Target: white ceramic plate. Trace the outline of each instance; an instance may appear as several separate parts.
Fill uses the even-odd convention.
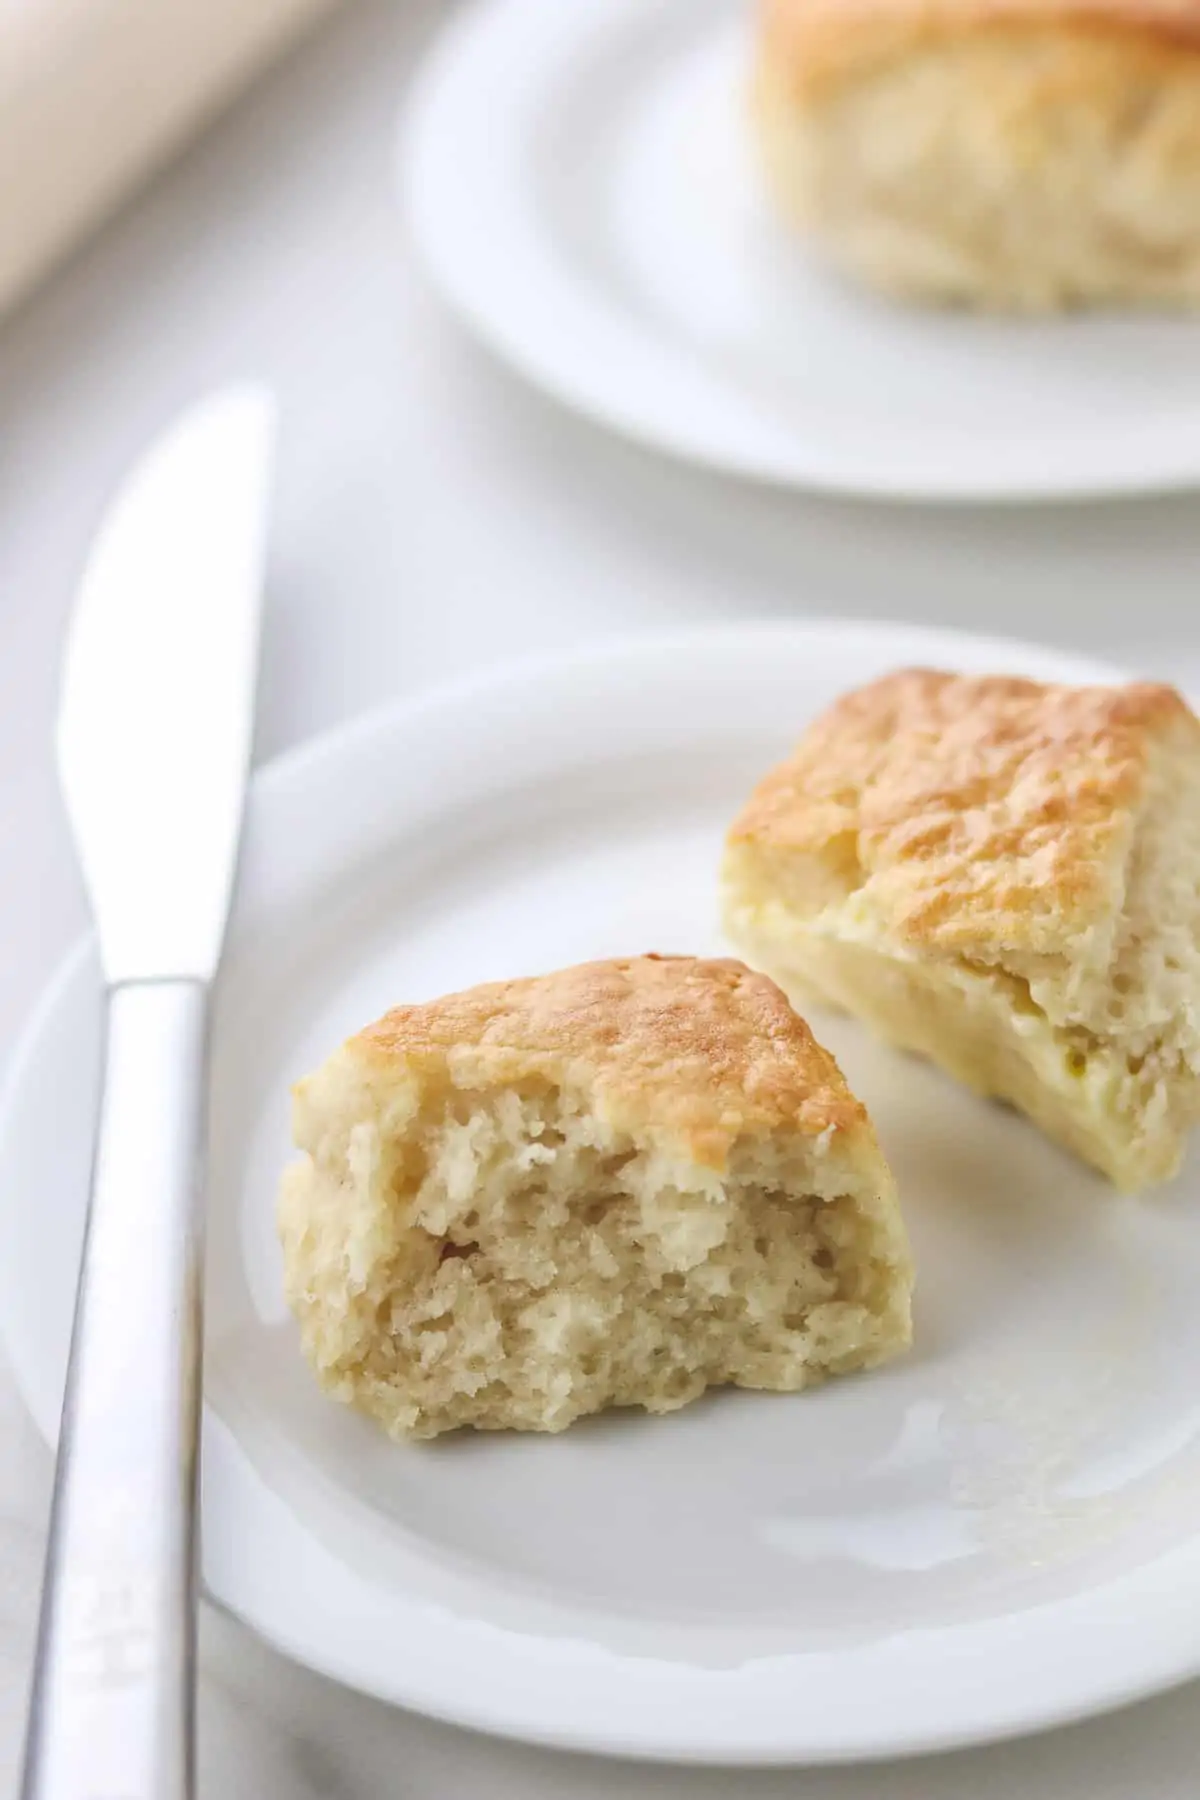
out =
[[[1118,316],[1025,322],[906,310],[837,281],[774,217],[765,203],[746,123],[751,3],[732,0],[485,0],[451,26],[428,66],[400,138],[401,179],[420,252],[443,294],[495,349],[548,391],[625,434],[707,465],[782,482],[905,498],[1028,498],[1144,490],[1195,483],[1200,476],[1200,326],[1181,319]]]
[[[1111,1705],[1200,1669],[1200,1194],[1194,1167],[1174,1190],[1137,1203],[1119,1198],[1011,1114],[968,1097],[917,1062],[873,1046],[850,1022],[815,1019],[874,1116],[901,1185],[920,1270],[916,1352],[891,1368],[795,1398],[726,1392],[665,1419],[607,1415],[554,1439],[481,1435],[400,1448],[319,1395],[301,1364],[281,1299],[272,1194],[287,1152],[287,1084],[389,1003],[610,952],[715,949],[714,874],[723,828],[756,778],[836,693],[888,667],[916,662],[1087,679],[1087,664],[1027,648],[903,629],[815,625],[700,635],[516,670],[388,711],[283,760],[257,778],[215,1039],[204,1568],[210,1594],[298,1659],[358,1687],[442,1717],[525,1738],[661,1758],[807,1762],[863,1758],[990,1738]],[[62,972],[19,1053],[0,1130],[0,1320],[24,1393],[47,1435],[55,1431],[86,1188],[101,1008],[96,963],[85,946]]]

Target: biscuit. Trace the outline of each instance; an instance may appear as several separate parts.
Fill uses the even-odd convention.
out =
[[[484,986],[423,1005],[401,1007],[347,1043],[295,1091],[295,1137],[305,1156],[286,1172],[278,1208],[289,1301],[320,1385],[399,1436],[430,1437],[459,1426],[556,1431],[609,1405],[671,1411],[718,1383],[785,1391],[884,1360],[909,1344],[912,1271],[893,1184],[865,1111],[776,986],[735,961],[643,957]]]
[[[895,1044],[923,1053],[977,1091],[1006,1099],[1122,1187],[1134,1189],[1171,1177],[1200,1104],[1200,723],[1177,692],[1165,686],[1079,687],[913,670],[893,674],[843,698],[813,724],[792,756],[763,780],[729,834],[724,866],[724,912],[728,933],[752,963],[770,972],[796,1002],[815,996],[857,1015]]]
[[[1090,304],[1194,307],[1200,303],[1200,0],[762,0],[753,114],[770,184],[783,207],[845,271],[888,293],[924,301],[1036,312]]]

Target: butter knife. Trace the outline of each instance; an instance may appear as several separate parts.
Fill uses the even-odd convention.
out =
[[[25,1753],[23,1800],[189,1800],[193,1793],[196,1524],[201,1342],[201,1201],[209,995],[221,952],[235,867],[251,741],[274,409],[266,391],[249,385],[216,392],[187,412],[133,470],[106,517],[87,565],[68,641],[58,731],[60,778],[95,918],[107,993],[105,1064],[89,1212],[63,1414]]]

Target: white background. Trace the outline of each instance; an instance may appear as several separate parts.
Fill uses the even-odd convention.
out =
[[[228,374],[265,374],[283,400],[283,441],[258,739],[261,758],[360,710],[459,670],[533,648],[746,616],[861,615],[973,627],[1076,646],[1200,689],[1200,502],[1190,497],[1096,506],[1006,510],[889,508],[766,492],[699,474],[618,444],[526,391],[462,336],[421,282],[393,204],[389,166],[394,118],[412,68],[442,9],[428,0],[362,0],[307,44],[0,332],[0,1055],[6,1055],[38,991],[85,919],[53,780],[49,743],[60,642],[74,581],[107,493],[146,438],[192,395]],[[874,1772],[756,1775],[631,1769],[496,1745],[403,1717],[292,1669],[227,1622],[205,1620],[201,1785],[222,1800],[356,1795],[445,1800],[598,1800],[611,1795],[833,1800],[989,1800],[1018,1793],[1033,1800],[1156,1800],[1192,1794],[1200,1744],[1200,1694],[1192,1689],[1117,1717],[1014,1746]],[[0,1787],[15,1779],[49,1465],[0,1370]]]

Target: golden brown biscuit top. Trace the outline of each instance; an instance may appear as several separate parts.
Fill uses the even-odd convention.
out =
[[[897,51],[938,36],[1006,24],[1062,26],[1110,33],[1115,30],[1135,34],[1147,44],[1157,40],[1166,47],[1200,47],[1200,0],[761,0],[763,37],[768,54],[802,78],[887,60]]]
[[[729,842],[795,864],[797,901],[810,894],[814,910],[836,895],[893,937],[949,954],[993,960],[1004,949],[1056,954],[1120,908],[1125,868],[1148,758],[1156,742],[1170,737],[1200,750],[1200,723],[1172,688],[1142,683],[1114,688],[1049,686],[1017,678],[964,676],[913,669],[893,674],[842,698],[813,724],[790,759],[766,776],[732,829]]]
[[[609,1121],[648,1129],[685,1144],[697,1160],[719,1167],[737,1137],[789,1126],[811,1135],[866,1127],[866,1112],[850,1093],[833,1058],[820,1047],[774,983],[736,961],[652,956],[584,964],[545,976],[483,985],[430,1003],[396,1008],[349,1043],[350,1055],[375,1066],[396,1064],[462,1086],[543,1078],[585,1085]]]

